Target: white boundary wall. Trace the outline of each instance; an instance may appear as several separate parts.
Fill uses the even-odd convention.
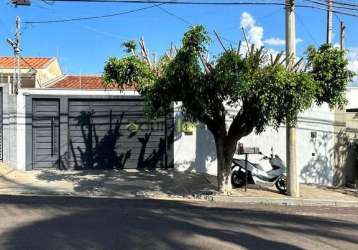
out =
[[[318,107],[314,107],[304,113],[300,114],[297,126],[298,148],[299,149],[300,181],[304,183],[312,183],[331,186],[333,185],[334,171],[334,160],[335,142],[337,135],[336,113],[332,111],[325,105]],[[176,131],[174,149],[175,166],[181,171],[190,170],[200,172],[208,173],[216,175],[216,156],[215,143],[212,134],[208,131],[204,125],[199,125],[196,131],[191,135],[185,135]],[[286,127],[280,127],[277,131],[269,127],[264,133],[257,135],[253,133],[239,141],[246,146],[252,146],[259,147],[264,154],[270,154],[272,146],[274,149],[274,153],[279,155],[285,162],[286,158]],[[179,103],[175,107],[175,114],[176,120],[181,119],[182,116],[179,109]],[[250,159],[257,162],[260,156],[250,156]],[[311,132],[316,132],[317,138],[311,138]]]

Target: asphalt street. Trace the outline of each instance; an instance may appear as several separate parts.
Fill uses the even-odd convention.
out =
[[[102,199],[59,197],[42,197],[0,196],[0,250],[18,250],[99,249],[236,249],[358,249],[358,208],[308,207],[297,207],[254,205],[227,203],[168,201],[158,200]]]

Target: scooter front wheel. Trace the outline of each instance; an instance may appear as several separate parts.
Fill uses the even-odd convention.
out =
[[[287,192],[287,181],[286,176],[283,175],[279,177],[275,184],[276,187],[281,194],[286,194]]]
[[[232,172],[231,176],[231,180],[232,184],[234,187],[238,187],[239,188],[244,186],[245,182],[245,173],[241,172],[243,171],[236,171]]]

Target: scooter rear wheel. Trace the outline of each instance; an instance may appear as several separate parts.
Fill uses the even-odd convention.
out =
[[[232,172],[231,176],[231,180],[232,184],[234,187],[238,187],[239,188],[244,186],[245,182],[245,173],[241,172],[243,171],[236,171]]]
[[[286,194],[287,192],[287,181],[286,176],[282,176],[276,181],[275,185],[278,190],[281,194]]]

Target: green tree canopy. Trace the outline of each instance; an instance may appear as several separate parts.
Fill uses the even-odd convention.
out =
[[[231,166],[237,143],[240,139],[254,131],[261,134],[269,124],[277,128],[283,123],[295,124],[298,114],[308,108],[315,102],[319,104],[326,102],[332,107],[337,105],[341,107],[345,102],[344,91],[348,82],[352,79],[353,73],[346,69],[347,63],[343,52],[325,45],[317,50],[313,48],[308,48],[306,63],[306,70],[299,70],[299,63],[292,67],[288,68],[284,66],[285,58],[278,54],[275,58],[263,49],[248,48],[246,53],[240,53],[236,50],[230,49],[218,56],[216,60],[207,63],[204,58],[210,39],[203,26],[193,26],[184,36],[182,40],[182,46],[172,59],[165,55],[159,62],[159,70],[154,70],[143,60],[137,56],[127,56],[121,59],[110,58],[106,64],[103,78],[106,83],[135,84],[138,90],[144,97],[149,114],[156,116],[164,112],[170,103],[180,101],[185,114],[192,119],[204,123],[212,133],[215,139],[218,163],[218,181],[220,190],[226,192],[231,190],[230,175]],[[230,110],[234,112],[231,124],[225,124]]]

